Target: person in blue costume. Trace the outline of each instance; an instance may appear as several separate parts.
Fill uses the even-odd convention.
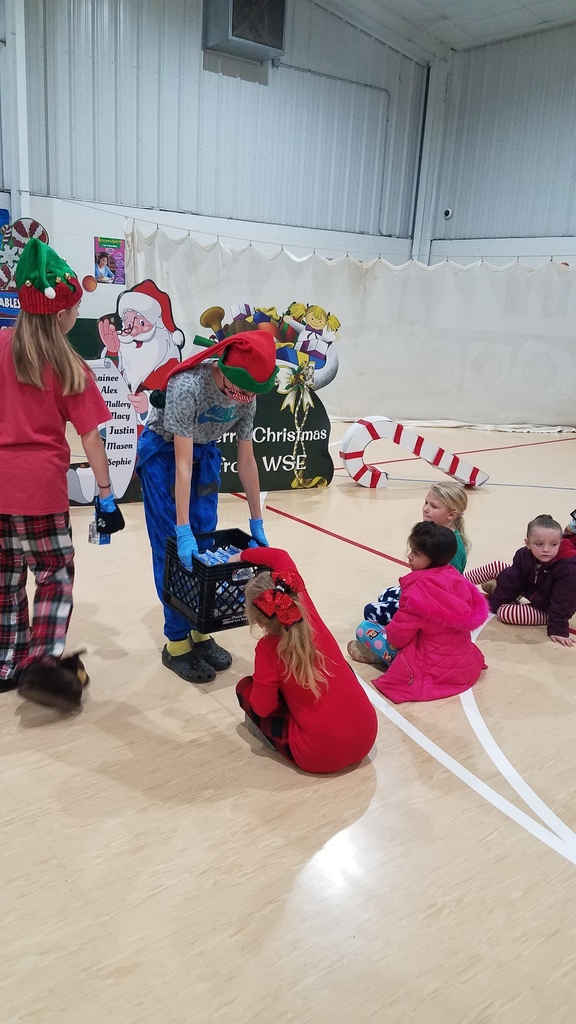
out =
[[[150,394],[151,411],[138,445],[137,472],[141,482],[146,523],[152,549],[154,579],[158,595],[164,606],[164,631],[167,641],[162,652],[162,663],[186,681],[205,684],[231,665],[232,656],[209,636],[192,631],[187,620],[163,601],[164,564],[167,539],[176,535],[179,559],[189,568],[198,549],[195,534],[212,532],[216,529],[221,457],[216,441],[226,432],[234,429],[238,438],[238,472],[249,506],[251,538],[260,546],[268,546],[263,526],[258,469],[253,450],[252,435],[257,395],[270,391],[274,386],[277,371],[275,343],[269,331],[251,331],[234,335],[216,343],[197,336],[195,343],[211,347],[194,355],[169,372],[162,390]]]

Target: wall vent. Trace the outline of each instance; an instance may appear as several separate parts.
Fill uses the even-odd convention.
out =
[[[284,24],[285,0],[204,0],[204,48],[254,61],[265,61],[281,56],[284,51]]]

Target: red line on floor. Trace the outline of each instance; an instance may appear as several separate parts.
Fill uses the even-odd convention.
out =
[[[350,545],[356,547],[405,567],[409,567],[408,563],[385,553],[328,530],[317,525],[276,508],[266,503],[266,509],[300,524],[332,537]],[[234,496],[241,498],[246,501],[245,496],[236,492],[232,492]]]
[[[408,563],[395,557],[328,530],[273,507],[267,504],[266,509],[298,523],[304,525],[333,538],[361,549],[398,564],[409,568]]]

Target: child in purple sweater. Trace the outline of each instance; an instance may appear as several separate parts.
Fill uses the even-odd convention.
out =
[[[547,625],[549,640],[567,647],[575,646],[576,640],[570,636],[569,621],[576,612],[576,546],[571,543],[572,533],[568,531],[563,535],[562,526],[549,515],[539,515],[528,524],[524,546],[517,551],[510,566],[500,562],[494,562],[466,572],[465,577],[474,583],[481,584],[496,580],[495,588],[488,598],[490,609],[503,623],[524,625]],[[527,599],[519,604],[519,598]]]

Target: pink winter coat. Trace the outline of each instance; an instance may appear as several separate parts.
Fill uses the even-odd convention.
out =
[[[401,594],[398,610],[386,628],[388,640],[399,652],[387,671],[374,681],[375,687],[393,702],[434,700],[458,694],[470,688],[486,667],[482,653],[470,638],[470,631],[481,625],[489,615],[488,603],[483,595],[452,566],[446,566],[415,571],[400,579]]]

